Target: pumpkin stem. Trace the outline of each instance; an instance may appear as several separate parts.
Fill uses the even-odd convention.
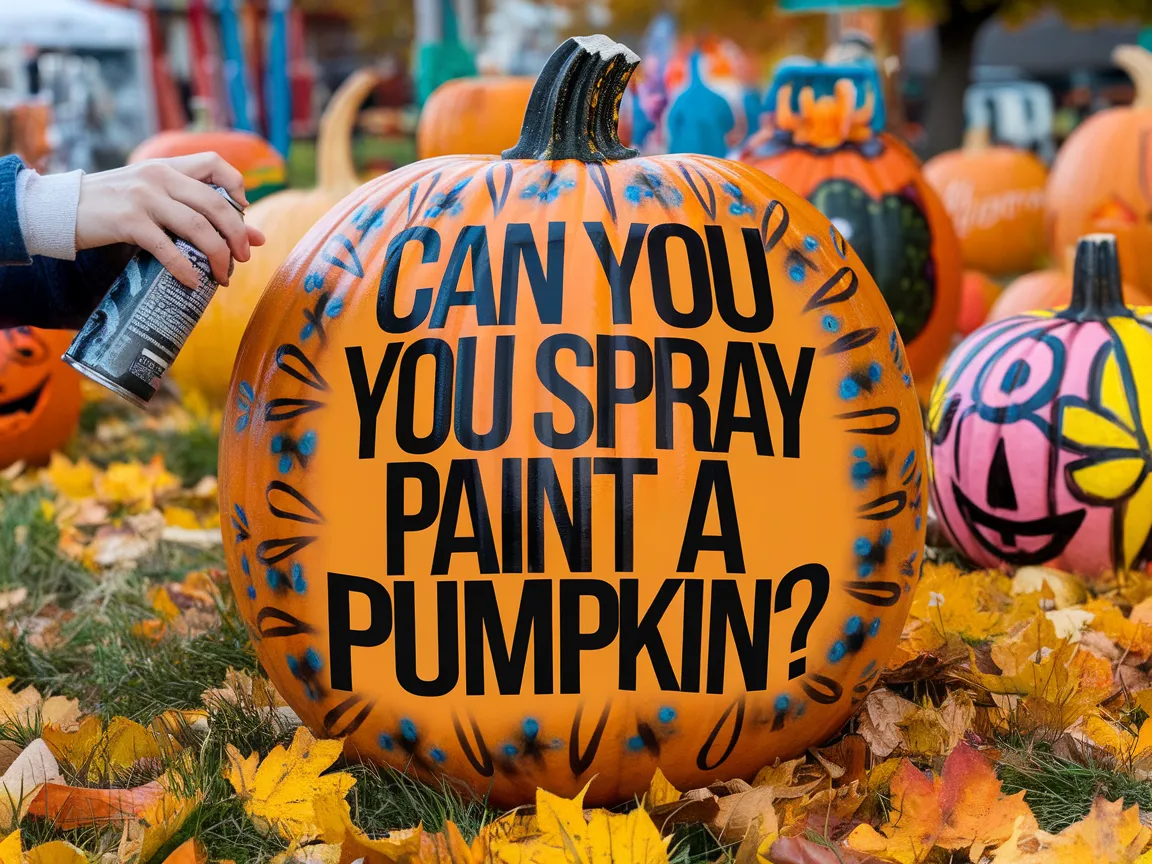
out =
[[[1131,108],[1152,108],[1152,53],[1141,46],[1133,45],[1121,45],[1114,48],[1112,54],[1113,62],[1127,73],[1132,80],[1136,91]]]
[[[1080,238],[1077,246],[1073,274],[1073,285],[1070,306],[1057,317],[1083,322],[1121,316],[1131,317],[1132,313],[1124,303],[1115,235],[1109,234],[1091,234]]]
[[[351,145],[353,131],[361,103],[381,80],[376,70],[366,68],[358,70],[346,79],[332,96],[320,119],[317,143],[317,185],[321,188],[353,190],[361,184],[355,171]]]
[[[639,152],[623,145],[618,136],[619,107],[629,79],[641,60],[634,52],[603,35],[568,38],[552,55],[538,77],[529,100],[518,145],[502,153],[504,159],[557,160],[572,159],[588,163],[634,158]]]
[[[987,127],[979,126],[968,129],[965,133],[963,139],[963,149],[971,151],[978,151],[986,149],[992,146],[992,141],[990,131]]]

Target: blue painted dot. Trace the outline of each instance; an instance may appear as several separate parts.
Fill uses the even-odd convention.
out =
[[[502,751],[505,756],[510,758],[518,755],[519,749],[515,744],[507,743],[502,746]]]
[[[853,615],[846,621],[844,630],[845,630],[846,635],[853,635],[859,632],[863,625],[862,619],[858,615]]]
[[[305,455],[312,455],[315,450],[317,439],[316,431],[308,431],[303,435],[298,443],[297,448],[299,452]]]
[[[866,578],[872,575],[874,571],[874,565],[870,562],[861,562],[858,566],[858,575],[862,578]]]
[[[525,718],[522,723],[522,729],[525,735],[530,738],[533,738],[537,736],[539,732],[539,724],[537,720],[533,718]]]
[[[287,655],[287,664],[289,669],[293,675],[297,675],[299,668],[299,661],[294,655]]]
[[[666,706],[661,708],[658,714],[658,718],[661,723],[670,723],[676,718],[676,711],[672,707]]]
[[[914,525],[916,531],[920,530],[921,524],[921,515],[917,514],[914,520]]]
[[[872,548],[871,542],[868,538],[860,537],[854,541],[853,550],[858,555],[866,555],[870,553]]]
[[[1025,386],[1030,376],[1030,366],[1024,359],[1017,359],[1010,364],[1001,381],[1000,388],[1002,393],[1009,394],[1015,390]]]
[[[417,741],[417,730],[415,725],[412,720],[405,718],[400,720],[400,728],[401,736],[407,741],[411,743]]]
[[[279,458],[278,468],[281,474],[288,474],[291,470],[293,462],[291,455],[285,453]]]
[[[393,751],[395,744],[393,737],[387,733],[380,733],[378,740],[379,746],[386,751]]]
[[[268,569],[266,573],[266,578],[269,588],[276,589],[280,587],[280,575],[273,569]]]
[[[433,747],[429,754],[433,761],[439,764],[444,763],[447,759],[447,753],[439,747]]]
[[[864,480],[871,476],[872,472],[871,466],[866,461],[862,461],[853,464],[852,469],[852,476],[859,480]]]
[[[861,679],[867,678],[876,668],[877,664],[876,660],[870,660],[862,671],[860,675]]]
[[[841,326],[840,321],[834,316],[829,314],[822,317],[822,325],[825,330],[832,333],[838,332]]]
[[[881,622],[881,618],[876,617],[871,622],[868,629],[868,635],[871,637],[875,637],[880,630]]]
[[[828,660],[833,663],[838,662],[843,659],[847,652],[847,647],[843,641],[838,640],[831,647],[828,653]]]
[[[890,544],[893,536],[891,529],[885,529],[880,536],[880,541],[881,545],[886,546]]]
[[[305,661],[311,670],[315,672],[320,670],[322,667],[322,660],[321,658],[314,648],[309,647],[305,653]]]
[[[250,577],[250,565],[249,560],[246,554],[242,555],[241,562],[242,571],[245,575]]]
[[[628,738],[626,742],[626,746],[630,751],[637,752],[644,749],[644,744],[643,740],[640,736],[636,735]]]
[[[853,399],[859,395],[860,389],[858,383],[851,378],[846,378],[841,383],[839,391],[841,398],[848,400]]]
[[[867,455],[867,451],[865,447],[861,446],[857,446],[853,448],[852,453],[853,456],[858,459],[864,459]]]
[[[889,347],[891,351],[895,351],[897,347],[897,333],[895,330],[890,333]]]
[[[792,264],[788,270],[788,274],[791,279],[796,282],[801,282],[805,280],[806,271],[803,264]]]
[[[306,592],[307,588],[307,584],[303,574],[302,568],[299,563],[294,563],[291,571],[293,588],[297,593],[302,594]]]
[[[279,453],[283,450],[284,442],[283,436],[279,435],[275,435],[271,441],[271,451],[274,453]]]
[[[255,600],[257,595],[255,587],[250,585],[247,589],[247,594],[250,600]]]
[[[806,712],[806,703],[801,703],[797,705],[794,714],[797,719],[803,717]]]
[[[869,364],[868,371],[868,376],[871,381],[876,382],[880,381],[882,374],[882,367],[878,362],[874,361]]]
[[[805,237],[804,242],[805,248],[810,251],[816,251],[819,247],[818,240],[813,236],[810,235]]]
[[[781,694],[774,700],[774,709],[778,712],[787,711],[791,704],[791,698],[786,694]]]
[[[902,377],[902,383],[907,387],[912,385],[912,379],[910,373],[905,373]]]

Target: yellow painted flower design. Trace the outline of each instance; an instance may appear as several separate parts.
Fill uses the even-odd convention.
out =
[[[1065,446],[1084,455],[1066,469],[1069,486],[1077,496],[1088,502],[1117,506],[1117,518],[1122,519],[1122,548],[1124,564],[1129,567],[1145,545],[1152,528],[1152,458],[1143,413],[1152,410],[1152,329],[1135,318],[1112,318],[1109,322],[1116,334],[1097,373],[1097,380],[1090,383],[1090,399],[1066,398],[1061,402],[1061,428]]]

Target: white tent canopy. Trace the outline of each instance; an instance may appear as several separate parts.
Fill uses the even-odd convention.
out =
[[[0,45],[27,45],[42,48],[97,50],[139,50],[147,47],[147,31],[145,19],[139,11],[108,6],[85,0],[0,0]]]

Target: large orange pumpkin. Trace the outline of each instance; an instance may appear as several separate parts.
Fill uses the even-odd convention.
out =
[[[537,786],[572,795],[596,775],[588,800],[621,801],[645,789],[657,765],[680,788],[752,773],[775,758],[794,756],[838,731],[874,684],[901,630],[919,570],[924,532],[924,432],[900,337],[881,297],[859,258],[825,217],[781,184],[739,163],[688,154],[644,159],[618,142],[615,113],[637,56],[602,35],[569,40],[551,57],[534,89],[519,144],[500,156],[448,157],[420,162],[374,180],[333,208],[291,253],[260,299],[238,354],[220,447],[220,510],[227,520],[228,570],[260,659],[281,693],[316,733],[344,737],[352,755],[464,781],[502,805],[531,801]]]
[[[268,281],[299,240],[328,209],[361,184],[354,168],[351,140],[359,106],[380,80],[376,72],[365,69],[352,74],[332,97],[321,118],[317,146],[317,188],[285,190],[265,198],[245,211],[245,223],[261,230],[267,239],[265,246],[253,247],[250,261],[237,265],[228,287],[219,289],[172,367],[172,378],[183,388],[200,392],[213,404],[223,404],[240,340],[258,299]]]
[[[1050,250],[1054,259],[1062,261],[1081,235],[1102,232],[1116,235],[1124,281],[1152,296],[1152,145],[1152,53],[1138,46],[1120,46],[1113,51],[1114,62],[1126,70],[1136,85],[1136,98],[1132,106],[1107,109],[1090,117],[1074,131],[1061,148],[1052,167],[1047,190],[1047,214]]]
[[[50,454],[65,444],[77,427],[81,406],[80,377],[59,358],[68,347],[74,333],[18,327],[0,331],[0,468],[21,460],[34,464],[46,462]]]
[[[1013,274],[1033,269],[1045,252],[1044,201],[1047,170],[1038,158],[1026,150],[1003,146],[990,146],[987,129],[975,129],[970,132],[962,149],[939,154],[924,165],[924,176],[940,196],[950,216],[960,242],[964,266],[995,275]]]
[[[986,321],[990,323],[1030,312],[1055,309],[1068,306],[1072,298],[1073,280],[1069,271],[1061,269],[1047,269],[1023,275],[1010,283],[1002,292],[990,309]],[[1135,307],[1144,307],[1152,304],[1146,294],[1125,282],[1122,287],[1124,304]]]
[[[422,107],[417,129],[417,152],[421,159],[445,155],[494,153],[513,146],[517,140],[521,123],[534,82],[534,78],[515,76],[483,76],[450,80],[436,89]]]
[[[960,302],[961,263],[958,241],[942,203],[921,172],[919,162],[905,146],[890,135],[872,130],[872,102],[858,108],[854,82],[844,78],[836,82],[835,94],[816,98],[807,86],[800,91],[800,110],[792,110],[792,84],[779,85],[776,109],[766,128],[751,139],[740,157],[807,198],[836,225],[862,259],[879,286],[906,343],[912,373],[930,386],[935,368],[950,346]]]
[[[286,181],[286,166],[283,157],[264,139],[252,133],[236,130],[214,130],[210,131],[168,131],[159,133],[141,143],[129,156],[129,162],[133,163],[160,158],[168,158],[204,152],[216,152],[243,174],[245,192],[250,204],[284,188]]]

